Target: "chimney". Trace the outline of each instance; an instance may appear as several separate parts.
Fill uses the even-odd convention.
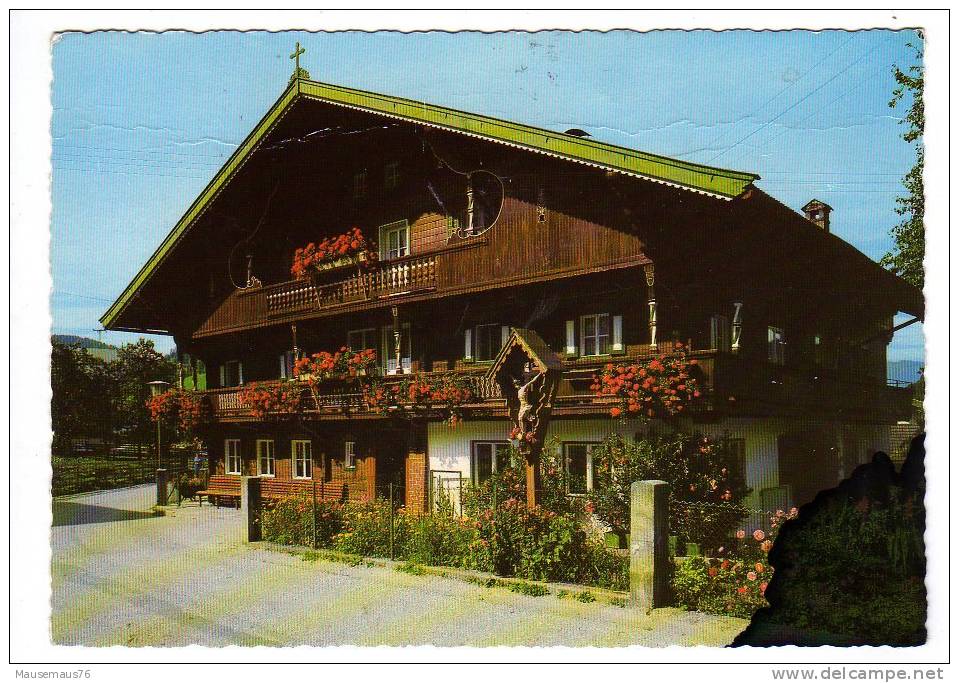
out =
[[[830,224],[830,214],[833,208],[817,199],[813,199],[805,205],[802,209],[807,220],[811,221],[821,229],[828,233]]]

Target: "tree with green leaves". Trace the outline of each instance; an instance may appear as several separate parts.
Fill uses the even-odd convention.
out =
[[[177,373],[176,364],[155,349],[153,341],[141,339],[137,342],[120,347],[116,359],[110,365],[110,372],[113,382],[114,429],[122,438],[142,442],[149,442],[153,437],[154,429],[147,403],[150,396],[149,382],[156,380],[166,381],[173,385],[176,380]]]
[[[907,194],[896,198],[896,213],[903,218],[890,232],[896,243],[894,249],[882,257],[881,264],[895,272],[909,282],[922,289],[924,283],[923,261],[925,252],[924,229],[924,189],[923,182],[924,152],[922,140],[924,129],[923,82],[922,49],[910,43],[909,47],[915,51],[917,63],[904,70],[897,65],[893,65],[893,75],[897,84],[889,104],[891,108],[908,105],[908,109],[901,122],[908,127],[901,135],[903,140],[915,146],[916,162],[902,180]]]
[[[53,446],[54,453],[65,454],[71,451],[72,440],[76,438],[89,438],[108,439],[112,436],[111,381],[106,362],[90,354],[77,344],[64,344],[54,340],[52,344],[51,371],[52,398],[51,403],[51,418],[54,435]]]

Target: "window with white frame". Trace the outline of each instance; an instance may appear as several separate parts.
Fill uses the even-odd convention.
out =
[[[783,365],[785,361],[785,346],[786,342],[783,329],[775,326],[769,326],[767,335],[768,349],[768,358],[769,362],[780,365]]]
[[[710,319],[710,348],[720,351],[730,351],[730,338],[729,333],[730,329],[729,320],[727,316],[719,314],[713,314]]]
[[[398,187],[400,178],[399,162],[393,162],[387,164],[384,168],[384,186],[386,190],[391,190]]]
[[[224,362],[220,367],[220,385],[224,387],[239,386],[243,384],[243,366],[241,361],[233,361]]]
[[[366,197],[368,192],[368,175],[365,169],[354,174],[353,179],[353,186],[352,190],[354,199],[358,200]]]
[[[609,355],[610,345],[610,315],[606,313],[581,316],[581,348],[580,355],[585,356]]]
[[[275,476],[275,441],[267,439],[258,439],[256,443],[258,466],[258,472],[260,476],[264,476],[271,477]]]
[[[575,495],[582,495],[592,490],[594,470],[592,451],[596,444],[591,442],[567,442],[563,445],[567,484],[567,493]]]
[[[242,460],[241,456],[240,443],[240,439],[227,439],[225,442],[224,454],[225,452],[225,468],[226,474],[238,475],[241,474]]]
[[[381,226],[379,230],[380,258],[384,260],[401,258],[409,255],[409,225],[407,220],[401,220]]]
[[[484,324],[476,326],[474,340],[473,359],[477,361],[489,361],[494,360],[499,351],[502,347],[509,335],[509,328],[498,324]]]
[[[279,375],[280,379],[292,379],[294,376],[293,369],[297,358],[292,350],[290,351],[286,351],[279,355]],[[300,352],[300,357],[302,357],[302,352]]]
[[[480,441],[473,443],[471,469],[472,482],[476,485],[481,484],[488,480],[491,476],[505,469],[509,463],[509,443],[504,441]]]
[[[293,477],[297,479],[308,479],[312,478],[312,442],[308,440],[292,440],[292,453],[294,464],[294,470]]]
[[[376,328],[363,328],[365,329],[351,330],[348,332],[347,345],[350,351],[357,352],[368,349],[377,349],[376,334]]]
[[[354,469],[356,466],[356,441],[344,441],[344,467],[347,469]]]

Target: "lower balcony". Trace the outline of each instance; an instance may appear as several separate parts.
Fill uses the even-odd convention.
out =
[[[702,395],[690,408],[694,419],[715,419],[725,415],[759,417],[774,416],[891,424],[911,417],[913,388],[890,386],[878,380],[845,377],[834,371],[773,365],[736,355],[706,349],[690,351],[688,357],[697,361],[698,385]],[[657,356],[646,349],[639,353],[596,358],[582,358],[564,361],[564,372],[553,412],[555,416],[606,416],[618,400],[611,397],[598,397],[589,389],[594,377],[607,363],[626,364],[647,362]],[[313,398],[306,390],[303,395],[306,406],[299,411],[312,419],[366,419],[387,417],[391,411],[370,411],[359,387],[340,383],[331,383]],[[497,384],[486,377],[487,365],[459,366],[455,370],[416,373],[419,378],[434,379],[453,374],[470,388],[472,399],[461,407],[465,417],[507,417],[506,403]],[[210,398],[215,420],[220,422],[253,421],[257,418],[240,403],[241,386],[205,391]],[[384,384],[399,384],[409,377],[401,375],[380,378]]]

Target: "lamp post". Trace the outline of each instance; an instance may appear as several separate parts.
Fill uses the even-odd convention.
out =
[[[170,385],[168,382],[161,380],[156,380],[148,383],[152,396],[156,397],[165,391]],[[157,422],[157,468],[160,469],[161,465],[161,421],[158,417]]]

